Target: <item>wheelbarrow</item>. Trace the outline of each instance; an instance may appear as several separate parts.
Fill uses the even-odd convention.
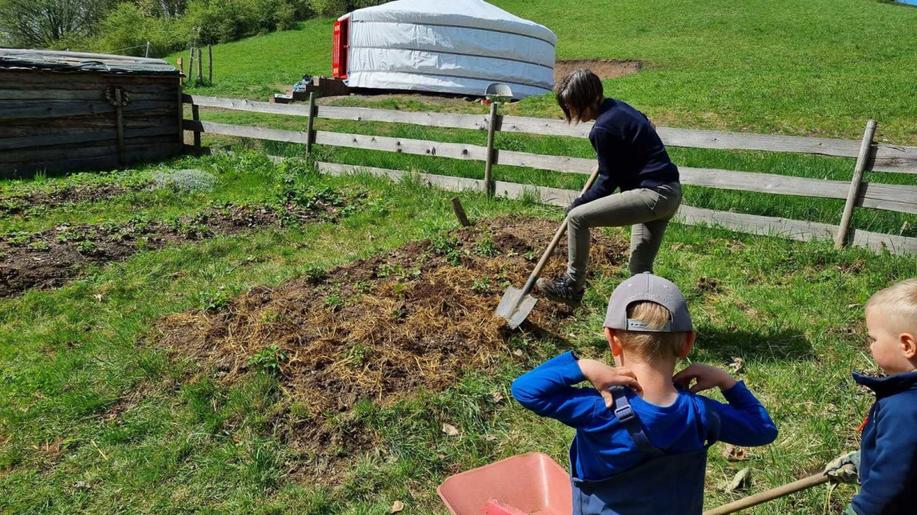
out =
[[[437,489],[439,496],[453,515],[569,515],[572,511],[572,492],[569,475],[566,470],[545,454],[536,451],[512,457],[448,477]]]

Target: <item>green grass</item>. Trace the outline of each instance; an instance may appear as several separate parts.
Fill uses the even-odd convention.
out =
[[[917,66],[917,30],[917,8],[865,0],[792,0],[775,5],[765,0],[737,3],[724,0],[672,2],[666,0],[605,2],[498,0],[493,3],[514,13],[546,25],[558,34],[557,59],[633,59],[645,62],[645,68],[637,74],[604,82],[609,95],[625,100],[647,113],[660,125],[860,139],[867,118],[877,119],[879,140],[916,145],[917,85],[912,72]],[[303,75],[330,74],[331,19],[315,19],[302,23],[297,30],[266,35],[215,47],[214,86],[190,89],[193,93],[241,97],[265,100],[272,92],[284,92]],[[548,95],[525,100],[511,107],[514,114],[559,116],[552,98]],[[422,102],[384,100],[389,106],[425,110],[438,107]],[[458,109],[482,112],[481,106],[466,105]]]
[[[346,191],[361,187],[386,206],[381,212],[356,211],[339,223],[267,230],[140,253],[123,262],[95,268],[66,287],[0,300],[0,503],[0,512],[173,512],[193,510],[228,512],[383,513],[398,499],[412,512],[443,512],[434,488],[446,475],[520,452],[543,449],[564,464],[571,432],[559,424],[537,418],[511,401],[507,389],[513,376],[570,346],[585,355],[602,356],[601,321],[607,296],[624,275],[597,278],[566,330],[566,345],[522,333],[511,339],[507,356],[489,370],[469,368],[461,381],[443,393],[417,391],[390,407],[361,400],[347,417],[362,421],[382,437],[377,449],[365,455],[342,480],[322,485],[299,481],[292,471],[309,465],[311,457],[285,445],[274,425],[278,418],[295,417],[296,409],[273,374],[253,371],[232,385],[221,382],[205,364],[171,356],[156,343],[155,323],[164,315],[205,306],[256,285],[273,285],[454,228],[448,194],[409,183],[394,184],[367,177],[330,178],[311,174],[295,163],[276,167],[255,154],[184,159],[180,166],[212,170],[223,183],[240,185],[211,193],[241,200],[263,194],[290,179]],[[706,501],[709,507],[736,497],[722,492],[721,484],[741,466],[753,467],[755,492],[812,473],[834,455],[857,444],[855,428],[870,400],[848,380],[850,369],[875,370],[862,343],[862,305],[871,293],[889,282],[917,274],[914,260],[856,250],[834,251],[828,243],[805,244],[672,224],[657,262],[657,272],[674,280],[686,292],[701,336],[693,359],[725,366],[737,355],[747,360],[741,375],[768,406],[782,433],[773,445],[752,450],[749,462],[730,464],[712,450]],[[465,193],[461,198],[473,220],[508,214],[559,217],[559,211],[521,202],[495,201]],[[759,513],[809,513],[823,505],[825,491],[816,489],[760,508]],[[173,209],[194,211],[204,199],[188,202],[176,197]],[[451,438],[439,431],[443,422],[459,427],[461,434]],[[844,503],[853,490],[844,487],[833,495]],[[53,187],[67,178],[43,180],[38,187]],[[624,237],[627,231],[615,229],[608,234]]]
[[[487,371],[469,367],[460,381],[445,392],[414,392],[393,406],[360,400],[340,422],[361,421],[381,437],[377,448],[361,457],[344,478],[322,485],[301,480],[295,471],[309,466],[312,457],[285,444],[274,423],[297,416],[297,407],[270,369],[271,355],[251,356],[256,366],[237,383],[222,382],[208,365],[172,355],[157,344],[157,322],[166,315],[221,305],[242,291],[320,272],[455,227],[448,193],[366,177],[333,178],[316,175],[298,160],[275,167],[262,154],[246,153],[177,160],[124,172],[0,182],[0,197],[79,184],[143,181],[159,171],[199,168],[218,177],[212,192],[184,194],[141,190],[103,201],[40,209],[0,219],[0,232],[45,230],[60,224],[120,222],[137,215],[162,220],[196,212],[211,202],[267,203],[292,184],[368,192],[368,203],[385,209],[356,209],[339,223],[275,228],[138,253],[125,261],[91,268],[66,286],[0,301],[0,513],[138,512],[385,513],[399,499],[410,513],[443,513],[434,488],[445,476],[521,452],[543,450],[564,464],[572,431],[527,412],[509,399],[508,384],[521,371],[569,347],[591,357],[604,355],[600,329],[606,298],[623,276],[598,277],[567,327],[565,344],[523,333],[510,338],[507,355]],[[867,117],[877,118],[882,139],[903,144],[917,144],[914,70],[917,66],[917,9],[869,1],[715,2],[530,2],[502,0],[496,4],[549,26],[559,34],[558,58],[640,59],[647,65],[639,74],[605,82],[609,94],[632,102],[662,125],[857,138]],[[671,224],[655,269],[678,283],[687,295],[701,337],[691,359],[724,366],[741,356],[746,364],[740,375],[767,405],[782,433],[773,445],[752,450],[748,462],[729,463],[713,448],[707,479],[707,507],[738,498],[721,487],[742,466],[753,468],[753,492],[771,488],[819,470],[826,460],[857,445],[856,427],[871,401],[848,377],[852,369],[876,371],[863,344],[863,304],[871,293],[893,281],[917,275],[914,259],[853,249],[834,251],[827,242],[808,244]],[[304,74],[329,73],[331,21],[305,21],[296,29],[214,47],[215,85],[190,89],[192,93],[260,99],[287,88]],[[852,159],[673,148],[671,153],[677,164],[849,181]],[[840,201],[686,188],[686,201],[692,205],[837,223]],[[348,163],[480,178],[482,163],[317,147],[316,158]],[[389,124],[318,121],[320,129],[483,144],[484,133]],[[593,153],[584,139],[499,134],[499,148],[590,158]],[[460,194],[472,220],[512,214],[559,218],[561,211],[527,203]],[[479,104],[391,98],[346,98],[338,103],[406,109],[485,112]],[[916,216],[858,208],[855,227],[915,236]],[[584,176],[497,166],[497,179],[569,188],[581,186]],[[827,491],[818,488],[761,506],[754,513],[811,513],[823,510]],[[206,119],[302,130],[302,119],[203,110]],[[515,115],[558,116],[553,100],[546,95],[507,107]],[[302,146],[241,143],[280,155],[301,156]],[[916,185],[917,176],[871,173],[870,181]],[[847,503],[854,489],[842,486],[833,495],[833,507]],[[443,422],[461,429],[455,438],[440,432]],[[626,238],[623,228],[607,234]]]

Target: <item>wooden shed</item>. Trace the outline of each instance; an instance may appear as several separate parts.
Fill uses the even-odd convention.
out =
[[[163,60],[110,55],[36,50],[0,49],[0,177],[18,177],[30,175],[36,171],[65,172],[78,170],[115,168],[142,161],[165,159],[182,151],[182,112],[180,72]]]

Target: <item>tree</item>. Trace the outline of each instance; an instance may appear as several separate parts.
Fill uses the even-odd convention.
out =
[[[113,0],[0,0],[0,33],[5,33],[9,43],[15,46],[44,48],[59,46],[61,42],[86,37],[93,33],[97,23],[106,13]]]

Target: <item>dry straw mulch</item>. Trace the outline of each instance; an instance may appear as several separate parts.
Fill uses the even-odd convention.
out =
[[[290,281],[275,288],[257,288],[238,297],[225,308],[215,312],[192,311],[171,316],[161,322],[162,342],[177,354],[190,355],[211,364],[223,381],[233,381],[254,366],[251,357],[266,352],[279,357],[279,372],[291,402],[308,407],[309,417],[285,429],[290,442],[318,458],[330,452],[352,453],[372,444],[372,436],[360,428],[341,429],[340,421],[359,399],[387,404],[421,391],[442,391],[460,379],[463,369],[486,369],[507,354],[508,333],[502,320],[493,314],[507,283],[520,288],[555,230],[555,222],[529,218],[499,219],[456,231],[443,239],[414,242],[383,255],[348,264],[328,272]],[[609,274],[625,262],[627,243],[593,234],[591,272]],[[572,309],[542,299],[521,329],[555,334]],[[561,245],[544,275],[560,274],[565,263],[566,247]],[[337,418],[333,429],[326,421]]]

